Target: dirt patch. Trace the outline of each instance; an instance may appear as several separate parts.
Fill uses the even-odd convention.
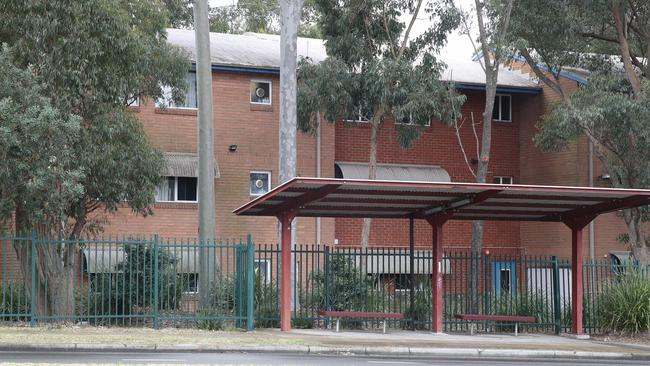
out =
[[[591,337],[593,340],[607,343],[611,343],[628,344],[640,346],[646,346],[650,348],[650,333],[646,332],[635,335],[614,334],[600,335],[596,335]]]

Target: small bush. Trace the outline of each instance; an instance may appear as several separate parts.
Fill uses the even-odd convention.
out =
[[[224,323],[221,317],[214,317],[214,312],[209,310],[203,310],[197,314],[199,318],[196,321],[196,327],[203,330],[214,331],[224,330]]]
[[[637,269],[629,268],[620,276],[598,297],[598,308],[597,317],[600,325],[604,330],[616,332],[637,334],[650,331],[650,279]]]
[[[25,321],[28,320],[31,308],[31,303],[29,295],[26,289],[22,285],[13,283],[3,283],[0,286],[0,312],[2,320],[10,320],[14,321],[19,320]]]

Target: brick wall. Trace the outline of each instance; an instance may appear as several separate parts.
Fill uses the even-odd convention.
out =
[[[279,78],[274,75],[258,75],[234,72],[213,72],[215,152],[220,170],[220,178],[216,179],[217,235],[221,238],[241,238],[250,233],[256,242],[277,242],[277,219],[269,217],[237,217],[231,211],[250,200],[249,191],[249,171],[268,171],[272,172],[272,186],[278,186],[278,170]],[[145,234],[156,233],[168,237],[196,237],[198,233],[198,212],[196,204],[176,204],[158,203],[154,209],[154,215],[146,218],[136,217],[126,208],[120,209],[117,214],[110,218],[110,224],[106,228],[106,233]],[[169,152],[197,152],[196,111],[174,109],[158,110],[152,101],[144,101],[134,111],[142,121],[146,132],[156,147]],[[298,132],[298,176],[316,176],[316,156],[315,137]],[[334,172],[334,126],[327,124],[322,127],[322,176],[332,177]],[[260,80],[270,80],[272,84],[272,106],[251,105],[249,101],[250,83],[251,79]],[[315,218],[299,218],[298,223],[298,242],[316,242]],[[333,220],[322,219],[322,242],[332,243],[334,226]],[[228,145],[237,145],[237,151],[229,152]]]
[[[465,182],[475,181],[464,160],[454,129],[434,120],[430,127],[425,127],[419,139],[414,142],[411,148],[405,150],[400,147],[397,139],[398,135],[392,120],[387,120],[379,133],[378,163],[437,165],[445,169],[450,175],[452,181]],[[512,95],[512,122],[494,122],[492,150],[488,181],[491,182],[493,175],[513,176],[516,184],[519,180],[519,127],[522,111],[518,106],[523,96]],[[336,122],[336,161],[368,163],[370,134],[370,125],[362,123],[351,123]],[[472,114],[476,123],[479,139],[481,135],[481,119],[485,101],[483,92],[469,91],[462,112],[465,121],[461,131],[461,137],[469,159],[476,158],[476,141],[471,125]],[[408,245],[408,220],[375,219],[372,225],[370,240],[370,245],[376,246],[391,245]],[[519,245],[519,223],[509,222],[491,222],[485,224],[484,247],[517,249]],[[471,222],[451,222],[444,226],[444,241],[446,247],[467,248],[471,240]],[[336,219],[336,237],[340,245],[358,245],[361,235],[361,219],[346,219]],[[431,244],[431,230],[428,223],[417,221],[415,227],[415,244],[427,246]]]

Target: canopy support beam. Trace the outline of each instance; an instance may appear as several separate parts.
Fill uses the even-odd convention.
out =
[[[572,297],[571,301],[572,305],[572,320],[571,333],[579,337],[583,334],[583,250],[582,246],[583,230],[595,217],[595,216],[585,216],[578,219],[568,220],[564,222],[572,231],[571,264],[571,291]]]
[[[291,251],[292,236],[291,233],[291,224],[297,213],[298,212],[294,210],[284,212],[277,217],[280,223],[281,266],[280,291],[280,325],[281,331],[291,331]]]
[[[442,251],[443,241],[443,224],[449,219],[450,215],[442,214],[426,218],[432,228],[432,304],[431,327],[432,332],[439,334],[443,332],[443,255]]]

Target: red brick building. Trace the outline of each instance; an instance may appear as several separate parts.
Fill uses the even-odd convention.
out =
[[[212,47],[215,143],[218,176],[216,180],[217,228],[219,238],[241,238],[251,233],[256,242],[277,242],[277,224],[275,218],[237,217],[231,211],[278,184],[279,66],[279,36],[253,34],[237,35],[211,34]],[[499,76],[493,135],[489,182],[508,184],[536,184],[585,186],[589,184],[588,146],[584,138],[561,153],[544,153],[533,144],[536,126],[544,112],[559,96],[533,78],[526,67],[516,64],[502,69]],[[143,100],[131,109],[139,116],[152,142],[167,154],[169,179],[159,188],[153,217],[135,217],[126,207],[110,218],[105,232],[115,234],[144,234],[157,233],[165,237],[197,237],[198,213],[196,199],[196,158],[197,144],[195,75],[190,71],[188,78],[190,88],[184,105],[161,108],[156,101]],[[378,160],[385,174],[398,174],[400,179],[436,179],[471,183],[473,178],[462,154],[454,128],[433,119],[410,149],[400,149],[394,121],[387,120],[379,135]],[[368,161],[370,125],[361,121],[349,122],[323,123],[319,136],[298,133],[298,175],[353,178],[363,170]],[[555,255],[569,257],[570,231],[559,224],[543,223],[490,222],[485,225],[485,248],[497,253]],[[479,65],[471,60],[447,60],[448,69],[445,75],[467,99],[462,111],[465,121],[460,131],[460,138],[470,160],[476,157],[476,137],[471,126],[472,116],[477,124],[476,131],[480,139],[480,122],[484,104],[484,75]],[[358,245],[361,233],[361,219],[323,219],[319,225],[316,219],[299,218],[298,223],[298,242],[353,246]],[[625,250],[615,237],[626,230],[623,223],[614,213],[596,219],[593,238],[585,234],[584,249],[589,250],[592,239],[595,257],[601,257],[613,250]],[[408,224],[397,220],[373,220],[370,242],[374,246],[401,246],[408,244]],[[471,223],[453,222],[445,227],[444,242],[450,248],[468,248],[471,237]],[[299,39],[299,55],[319,61],[325,58],[322,40]],[[193,31],[169,30],[169,42],[185,48],[193,58],[195,54]],[[427,223],[416,223],[416,246],[428,246],[431,230]],[[592,174],[595,185],[608,185],[607,181],[599,179],[603,174],[596,160]],[[567,74],[563,80],[569,90],[584,81],[578,76]]]

